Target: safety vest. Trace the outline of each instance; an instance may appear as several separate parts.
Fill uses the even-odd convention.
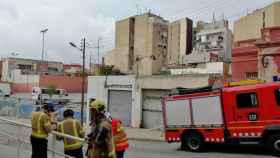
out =
[[[51,129],[51,125],[49,116],[46,113],[42,112],[34,112],[33,111],[31,120],[32,128],[32,136],[38,138],[42,138],[47,139],[49,133]]]
[[[128,138],[123,125],[122,125],[121,121],[117,120],[118,119],[113,119],[112,122],[112,129],[114,140],[115,147],[116,151],[121,151],[125,150],[129,147]]]
[[[82,137],[82,128],[80,124],[77,120],[71,119],[66,119],[59,125],[58,130],[60,132],[64,134],[71,135],[77,137]],[[64,149],[67,150],[71,150],[80,149],[78,148],[82,147],[82,142],[77,140],[72,139],[64,137],[63,139],[64,143]]]

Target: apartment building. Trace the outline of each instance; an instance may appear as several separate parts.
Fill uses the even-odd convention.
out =
[[[232,80],[236,81],[248,79],[255,79],[261,77],[260,70],[258,66],[258,56],[260,56],[259,49],[256,44],[258,41],[263,40],[263,33],[265,29],[271,28],[275,27],[280,26],[280,2],[275,2],[263,8],[258,9],[234,22],[234,46],[232,52]],[[271,36],[277,36],[277,33],[273,32],[272,31]]]
[[[144,14],[133,16],[123,20],[116,22],[116,28],[115,49],[108,53],[105,57],[105,65],[114,65],[114,68],[120,70],[121,73],[127,74],[150,75],[159,74],[162,67],[164,65],[167,63],[167,54],[168,32],[168,21],[159,16],[148,12]]]
[[[231,59],[232,37],[232,33],[230,29],[229,28],[228,21],[226,20],[223,20],[219,21],[213,21],[212,23],[208,23],[199,21],[197,24],[196,28],[194,30],[194,39],[193,43],[194,47],[192,53],[192,54],[186,56],[185,59],[185,63],[190,64],[211,62],[213,60],[213,56],[215,61],[224,62],[229,62]]]
[[[176,65],[181,64],[183,63],[182,58],[185,55],[190,54],[192,50],[193,26],[193,22],[191,19],[187,18],[184,18],[173,22],[169,24],[168,33],[168,57],[167,62],[168,60],[168,65]]]
[[[32,74],[63,74],[63,62],[47,61],[42,62],[41,60],[26,59],[20,58],[3,58],[2,61],[2,76],[1,80],[11,82],[13,79],[13,74],[15,71],[16,70],[18,71],[19,70],[21,74],[27,74],[25,75]]]
[[[280,2],[275,2],[263,8],[255,10],[254,12],[250,13],[247,15],[234,22],[234,42],[242,41],[252,39],[260,39],[262,34],[261,33],[261,29],[269,27],[280,26],[280,17],[279,19],[280,11]]]

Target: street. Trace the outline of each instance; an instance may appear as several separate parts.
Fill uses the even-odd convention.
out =
[[[274,156],[271,156],[265,154],[265,153],[261,151],[259,147],[253,146],[241,146],[243,147],[237,146],[232,147],[230,146],[223,147],[221,146],[210,146],[208,151],[201,153],[195,153],[187,152],[179,150],[179,144],[170,144],[163,142],[152,142],[134,141],[130,141],[130,147],[127,154],[127,158],[182,158],[187,158],[185,157],[194,158],[239,158],[243,157],[250,158],[269,158]]]

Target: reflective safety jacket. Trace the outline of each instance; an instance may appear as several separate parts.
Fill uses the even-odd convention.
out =
[[[126,150],[129,146],[127,134],[126,135],[125,129],[121,121],[116,119],[112,119],[112,129],[113,135],[115,146],[116,151],[119,152],[117,151],[122,151]]]
[[[42,112],[34,112],[33,111],[31,120],[32,130],[32,134],[31,134],[33,137],[47,139],[48,135],[51,131],[51,124],[49,116],[46,113]]]
[[[69,118],[65,120],[58,125],[58,132],[65,134],[70,135],[81,138],[85,137],[84,136],[84,131],[81,126],[80,122],[74,119],[70,118]],[[64,144],[64,149],[67,150],[75,150],[80,148],[81,146],[82,148],[82,142],[77,140],[66,138],[65,137],[63,138]]]

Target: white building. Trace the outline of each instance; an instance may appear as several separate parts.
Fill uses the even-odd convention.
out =
[[[217,57],[216,61],[221,61],[228,62],[231,60],[232,38],[232,33],[230,29],[229,30],[228,21],[226,20],[223,20],[219,21],[215,21],[212,23],[198,22],[194,34],[195,37],[194,44],[193,52],[189,55],[185,56],[184,59],[185,63],[202,63],[209,62],[214,59],[212,59],[213,55],[217,55]]]
[[[137,78],[133,75],[123,76],[92,76],[88,78],[88,100],[95,98],[104,100],[107,106],[108,111],[112,114],[112,116],[121,120],[122,120],[125,125],[134,127],[155,128],[161,128],[163,125],[162,119],[162,115],[161,100],[162,96],[169,94],[171,90],[178,87],[193,88],[207,86],[212,75],[206,74],[201,74],[199,75],[181,75],[159,76],[153,76],[141,77]],[[213,77],[217,77],[214,74]]]

